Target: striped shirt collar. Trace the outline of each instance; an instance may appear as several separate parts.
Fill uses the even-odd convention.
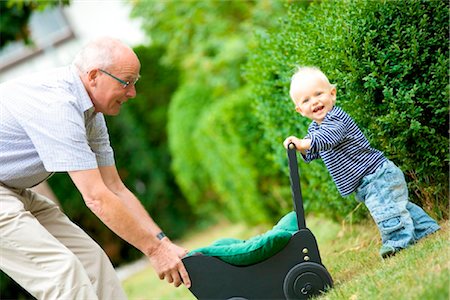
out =
[[[322,123],[328,121],[333,115],[338,114],[342,112],[343,112],[343,110],[337,106],[335,104],[332,109],[327,113],[322,122]],[[310,125],[310,127],[317,128],[318,128],[322,125],[313,120]]]

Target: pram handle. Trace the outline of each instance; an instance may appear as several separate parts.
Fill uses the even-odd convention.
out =
[[[288,146],[287,152],[289,165],[292,196],[297,217],[297,221],[299,230],[306,228],[305,218],[302,194],[301,190],[299,174],[298,169],[298,165],[296,153],[296,147],[294,143],[290,143]]]

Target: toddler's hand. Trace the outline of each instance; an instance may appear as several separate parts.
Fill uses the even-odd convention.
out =
[[[287,149],[290,143],[293,143],[296,147],[296,149],[300,149],[298,148],[301,143],[301,139],[298,138],[294,136],[289,136],[288,139],[287,137],[283,143],[284,147]]]
[[[293,143],[295,146],[296,150],[300,151],[301,153],[305,155],[308,149],[309,150],[311,147],[311,139],[300,139],[294,136],[289,136],[291,137],[286,138],[283,144],[285,145],[283,146],[287,149],[290,143]]]

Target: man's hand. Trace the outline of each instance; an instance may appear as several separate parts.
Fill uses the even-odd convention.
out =
[[[190,279],[184,265],[180,259],[187,254],[187,250],[172,243],[168,238],[163,238],[158,246],[150,253],[149,258],[150,262],[161,280],[165,279],[176,287],[180,286],[182,282],[188,289],[191,285]]]

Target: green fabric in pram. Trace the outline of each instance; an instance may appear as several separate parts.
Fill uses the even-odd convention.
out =
[[[209,246],[204,247],[193,250],[187,255],[194,255],[198,253],[208,256],[213,256],[231,264],[241,266],[250,265],[264,260],[274,255],[285,247],[293,234],[298,231],[297,219],[295,211],[293,211],[284,216],[273,228],[265,233],[246,240],[242,240],[233,238],[224,238],[216,241]]]

